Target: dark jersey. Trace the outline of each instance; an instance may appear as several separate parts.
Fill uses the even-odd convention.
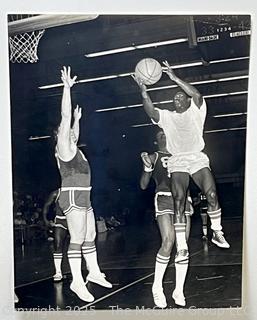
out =
[[[90,187],[91,183],[91,173],[89,164],[83,153],[78,149],[74,157],[69,161],[63,161],[56,153],[56,157],[61,177],[61,186],[64,187]]]
[[[156,188],[155,192],[170,192],[170,181],[168,177],[167,168],[167,164],[168,160],[171,155],[169,153],[165,153],[160,151],[156,152],[155,151],[156,158],[154,164],[154,169],[152,173],[152,176],[155,182],[156,186]]]

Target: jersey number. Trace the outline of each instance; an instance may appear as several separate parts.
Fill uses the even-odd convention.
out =
[[[166,168],[167,168],[168,164],[168,161],[169,157],[161,157],[160,159],[163,167]]]

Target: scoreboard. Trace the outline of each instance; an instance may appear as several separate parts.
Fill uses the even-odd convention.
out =
[[[235,38],[243,36],[249,36],[251,33],[251,22],[250,15],[215,15],[203,16],[197,15],[193,17],[194,26],[197,44],[198,43],[210,41],[215,41],[221,39],[231,38]]]

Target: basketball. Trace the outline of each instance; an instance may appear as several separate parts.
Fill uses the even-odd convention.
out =
[[[142,80],[145,85],[150,85],[154,84],[159,81],[162,75],[162,68],[159,62],[156,60],[152,58],[147,58],[140,60],[137,64],[135,70],[135,75]]]

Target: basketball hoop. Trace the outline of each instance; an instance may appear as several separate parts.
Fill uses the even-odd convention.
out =
[[[10,61],[13,63],[17,62],[18,63],[34,63],[38,61],[37,50],[39,42],[45,31],[46,30],[35,30],[37,31],[27,32],[23,33],[14,35],[9,37],[10,55]]]

